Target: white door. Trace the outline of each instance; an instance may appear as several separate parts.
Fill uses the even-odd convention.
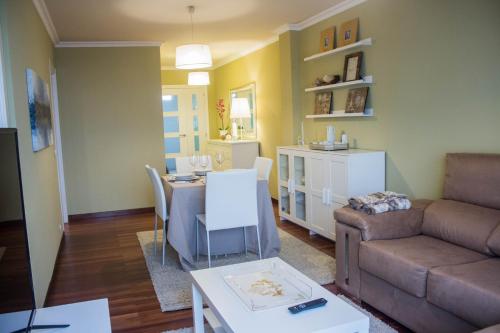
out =
[[[331,183],[330,158],[321,154],[311,154],[309,161],[310,171],[308,174],[310,193],[308,202],[309,210],[309,218],[311,229],[316,232],[330,239],[335,239],[335,233],[333,217],[333,211]]]
[[[178,86],[164,86],[162,90],[163,119],[164,131],[164,144],[167,169],[171,171],[176,169],[175,161],[175,157],[188,156],[194,153],[206,153],[206,142],[208,134],[208,114],[206,88],[202,87]]]

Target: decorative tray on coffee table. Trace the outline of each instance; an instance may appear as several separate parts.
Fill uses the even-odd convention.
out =
[[[287,305],[291,305],[304,302],[310,299],[312,295],[312,287],[302,280],[294,275],[293,272],[276,262],[259,264],[246,271],[240,268],[231,269],[229,265],[227,270],[222,271],[223,278],[226,283],[236,294],[250,310],[255,311],[269,309],[275,307]]]

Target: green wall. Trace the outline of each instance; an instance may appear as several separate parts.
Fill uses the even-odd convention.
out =
[[[158,47],[111,47],[107,48],[56,48],[56,57],[60,106],[62,144],[69,214],[76,214],[150,207],[154,205],[153,190],[144,168],[145,163],[156,167],[161,174],[165,169],[163,154],[163,121],[161,105],[160,55]]]
[[[299,32],[299,59],[318,52],[320,31],[333,25],[340,27],[340,23],[355,17],[360,18],[360,38],[373,37],[373,46],[364,48],[363,72],[374,76],[375,83],[370,88],[369,104],[374,108],[375,117],[363,119],[341,119],[333,121],[304,120],[307,140],[324,137],[325,125],[333,124],[338,132],[345,131],[349,135],[351,145],[360,148],[379,149],[387,152],[387,174],[386,181],[388,189],[407,193],[413,197],[438,198],[441,194],[444,170],[444,157],[447,152],[481,152],[500,153],[500,67],[498,63],[500,56],[500,18],[500,1],[432,0],[370,0],[358,6]],[[341,73],[345,54],[300,63],[300,86],[302,117],[313,112],[314,94],[304,93],[303,89],[311,86],[314,79],[328,73]],[[347,90],[334,93],[335,109],[344,109]]]
[[[0,26],[2,34],[2,45],[4,60],[9,126],[18,128],[19,146],[24,197],[32,271],[36,302],[38,307],[43,306],[53,271],[62,233],[60,227],[62,220],[60,209],[57,169],[53,145],[35,154],[32,150],[31,134],[27,98],[26,76],[25,72],[27,68],[34,69],[46,83],[50,82],[49,66],[53,61],[53,46],[43,24],[30,0],[0,0]]]

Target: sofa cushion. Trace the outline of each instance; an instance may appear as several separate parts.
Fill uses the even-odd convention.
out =
[[[488,247],[492,252],[498,256],[500,256],[500,223],[495,230],[493,232],[488,239],[487,243]]]
[[[468,264],[445,266],[431,269],[429,273],[427,292],[427,297],[428,301],[466,320],[479,327],[485,327],[500,323],[500,258],[494,258]]]
[[[489,257],[484,255],[428,236],[421,235],[408,238],[389,240],[383,240],[365,241],[360,243],[359,263],[360,268],[417,297],[424,297],[426,293],[427,274],[431,268],[439,266],[467,263],[482,260]]]
[[[487,244],[488,239],[494,230],[500,223],[500,210],[493,209],[451,200],[437,200],[427,207],[424,214],[424,221],[422,225],[422,233],[452,243],[463,246],[476,251],[491,255],[492,253]]]
[[[473,154],[457,153],[455,154],[447,154],[446,161],[446,168],[443,198],[476,204],[482,206],[496,209],[500,209],[500,154]]]

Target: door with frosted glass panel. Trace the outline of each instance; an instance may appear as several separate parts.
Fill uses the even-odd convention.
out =
[[[182,156],[189,156],[195,153],[204,154],[205,150],[207,135],[207,119],[206,88],[202,87],[192,87],[178,88],[164,87],[162,91],[163,118],[164,132],[164,145],[166,164],[169,172],[176,171],[175,158]]]

